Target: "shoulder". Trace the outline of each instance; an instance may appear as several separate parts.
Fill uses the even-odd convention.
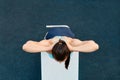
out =
[[[71,41],[72,42],[79,42],[77,41],[82,42],[80,39],[68,37],[66,36],[64,36],[64,38]]]
[[[65,36],[63,36],[64,39],[69,40],[73,40],[73,38]]]
[[[82,42],[82,40],[78,39],[76,39],[76,38],[71,41],[73,42]]]

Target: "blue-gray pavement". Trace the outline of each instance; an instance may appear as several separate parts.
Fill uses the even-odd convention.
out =
[[[120,1],[118,0],[71,0],[67,1],[63,0],[0,0],[0,80],[41,80],[41,71],[40,54],[30,54],[23,51],[22,50],[22,45],[28,40],[33,40],[38,41],[42,40],[47,30],[45,27],[46,25],[57,24],[67,25],[71,27],[71,30],[75,33],[76,37],[82,40],[94,40],[99,44],[100,48],[99,50],[90,54],[88,54],[80,53],[79,74],[79,80],[120,80],[120,36],[120,4],[119,6]]]

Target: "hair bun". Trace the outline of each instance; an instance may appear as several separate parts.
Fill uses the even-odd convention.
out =
[[[62,44],[62,42],[59,42],[59,44]]]

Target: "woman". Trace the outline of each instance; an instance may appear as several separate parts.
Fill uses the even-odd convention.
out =
[[[44,38],[44,40],[42,40],[39,42],[34,41],[30,40],[26,42],[23,46],[23,50],[30,53],[45,52],[47,52],[52,55],[55,60],[59,62],[61,62],[65,61],[65,68],[68,69],[69,62],[70,60],[70,56],[71,52],[77,51],[78,52],[91,52],[96,51],[99,47],[97,43],[96,43],[92,40],[82,41],[78,39],[76,39],[74,34],[73,33],[67,25],[50,25],[46,27],[49,29]]]

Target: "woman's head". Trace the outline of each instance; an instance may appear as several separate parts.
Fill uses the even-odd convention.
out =
[[[65,68],[68,69],[68,67],[70,59],[70,54],[71,52],[67,46],[67,45],[63,40],[59,40],[59,42],[57,42],[54,46],[52,50],[52,54],[55,59],[56,60],[60,62],[65,60]]]

